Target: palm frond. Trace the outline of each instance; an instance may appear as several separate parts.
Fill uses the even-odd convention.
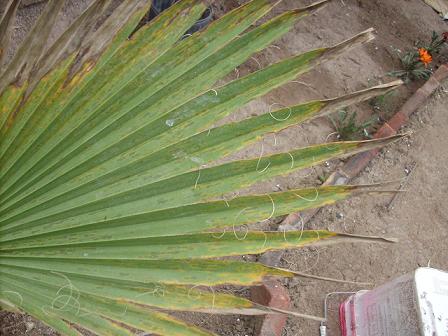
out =
[[[297,21],[323,7],[326,0],[301,9],[288,11],[259,25],[254,24],[273,8],[268,0],[252,0],[212,23],[207,29],[182,39],[184,34],[206,9],[205,1],[185,0],[179,1],[148,24],[135,30],[150,5],[147,0],[125,1],[95,30],[96,21],[109,7],[110,1],[94,1],[51,46],[47,41],[63,1],[50,0],[31,32],[10,62],[6,62],[10,33],[19,1],[12,0],[0,24],[0,266],[0,303],[3,308],[27,312],[65,335],[79,335],[78,326],[100,335],[132,335],[133,328],[161,335],[213,335],[208,332],[172,316],[166,311],[179,311],[254,315],[275,313],[270,309],[244,298],[199,288],[225,284],[254,285],[267,276],[297,276],[294,272],[241,261],[213,258],[260,253],[264,251],[351,242],[382,242],[380,238],[352,236],[327,231],[273,232],[250,231],[245,225],[298,211],[334,203],[372,189],[365,186],[344,186],[309,188],[262,194],[227,197],[231,192],[333,159],[384,146],[397,140],[400,136],[367,141],[329,143],[220,164],[214,162],[253,143],[267,134],[326,115],[345,107],[387,93],[402,83],[396,82],[374,87],[333,99],[311,101],[220,126],[215,124],[245,104],[350,49],[372,40],[372,31],[368,30],[336,45],[299,54],[224,84],[221,80],[255,53],[264,49],[291,29]]]

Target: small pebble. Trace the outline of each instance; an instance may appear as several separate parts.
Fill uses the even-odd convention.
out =
[[[344,214],[342,213],[337,213],[336,216],[338,219],[342,219],[344,216]]]
[[[27,332],[33,330],[35,326],[36,325],[32,322],[25,322],[26,330]]]

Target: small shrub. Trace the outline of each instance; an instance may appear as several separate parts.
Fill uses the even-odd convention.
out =
[[[407,82],[414,80],[425,79],[429,79],[429,78],[433,71],[431,65],[434,60],[434,57],[439,54],[442,48],[448,40],[448,31],[440,35],[435,32],[433,32],[430,43],[426,45],[421,42],[417,42],[415,49],[407,52],[402,56],[400,56],[400,60],[402,68],[401,70],[390,72],[389,75],[397,77]]]
[[[338,140],[349,141],[353,140],[357,140],[361,138],[372,138],[368,129],[378,120],[378,116],[374,116],[363,122],[358,123],[356,119],[357,115],[356,112],[349,113],[346,109],[337,111],[336,118],[332,116],[329,116],[329,120],[330,120],[334,128],[337,135]]]

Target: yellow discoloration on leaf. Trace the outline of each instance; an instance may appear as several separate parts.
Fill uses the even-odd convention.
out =
[[[69,89],[77,86],[80,85],[81,81],[85,78],[88,73],[91,72],[94,67],[96,63],[94,61],[90,60],[85,63],[82,67],[80,71],[73,76],[71,77],[66,86]]]
[[[10,85],[3,93],[0,98],[0,129],[2,125],[2,121],[6,121],[9,115],[13,110],[16,106],[25,89],[24,86],[19,87],[15,85]]]
[[[68,70],[69,65],[72,59],[68,59],[48,74],[33,88],[24,88],[25,92],[16,116],[9,119],[10,123],[10,127],[2,130],[4,138],[4,140],[0,145],[0,155],[3,159],[3,169],[0,175],[4,175],[10,167],[10,160],[21,153],[25,144],[38,134],[41,121],[52,116],[50,107],[56,97],[60,95],[62,85]],[[33,95],[28,93],[28,89],[33,90]]]
[[[9,90],[8,88],[5,92],[7,95],[7,100],[2,108],[2,119],[5,118],[5,121],[1,130],[1,137],[11,128],[15,121],[17,116],[20,112],[18,108],[18,104],[20,103],[28,84],[27,82],[22,85],[18,87],[14,85],[10,85],[11,90],[10,94],[7,94]]]

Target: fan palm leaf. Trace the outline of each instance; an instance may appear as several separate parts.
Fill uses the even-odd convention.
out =
[[[376,242],[382,238],[354,236],[325,231],[273,232],[251,231],[245,226],[297,211],[328,205],[372,189],[368,186],[315,187],[263,194],[227,196],[243,188],[330,160],[381,147],[396,140],[401,136],[360,142],[341,142],[315,145],[286,152],[221,163],[215,163],[267,135],[393,90],[399,82],[374,87],[332,99],[307,102],[216,127],[218,122],[245,104],[350,49],[372,39],[370,29],[331,47],[321,48],[291,57],[239,78],[226,82],[221,79],[290,30],[298,20],[322,7],[325,1],[300,9],[288,11],[259,25],[254,24],[273,7],[267,0],[252,0],[215,21],[205,30],[183,39],[183,35],[206,9],[205,1],[181,0],[146,25],[135,30],[150,5],[147,0],[125,1],[95,30],[95,23],[109,9],[110,1],[95,0],[52,45],[48,46],[48,39],[63,1],[49,0],[41,16],[12,59],[8,59],[9,37],[20,0],[11,0],[0,24],[0,266],[0,303],[3,308],[27,312],[65,335],[79,335],[81,327],[99,335],[132,335],[135,329],[162,335],[213,335],[208,332],[170,315],[168,311],[191,311],[224,314],[271,314],[273,310],[243,298],[203,288],[226,284],[247,286],[259,283],[266,276],[297,276],[301,273],[221,257],[261,253],[269,250],[333,244],[347,241]],[[287,312],[293,315],[309,317],[295,312]]]

